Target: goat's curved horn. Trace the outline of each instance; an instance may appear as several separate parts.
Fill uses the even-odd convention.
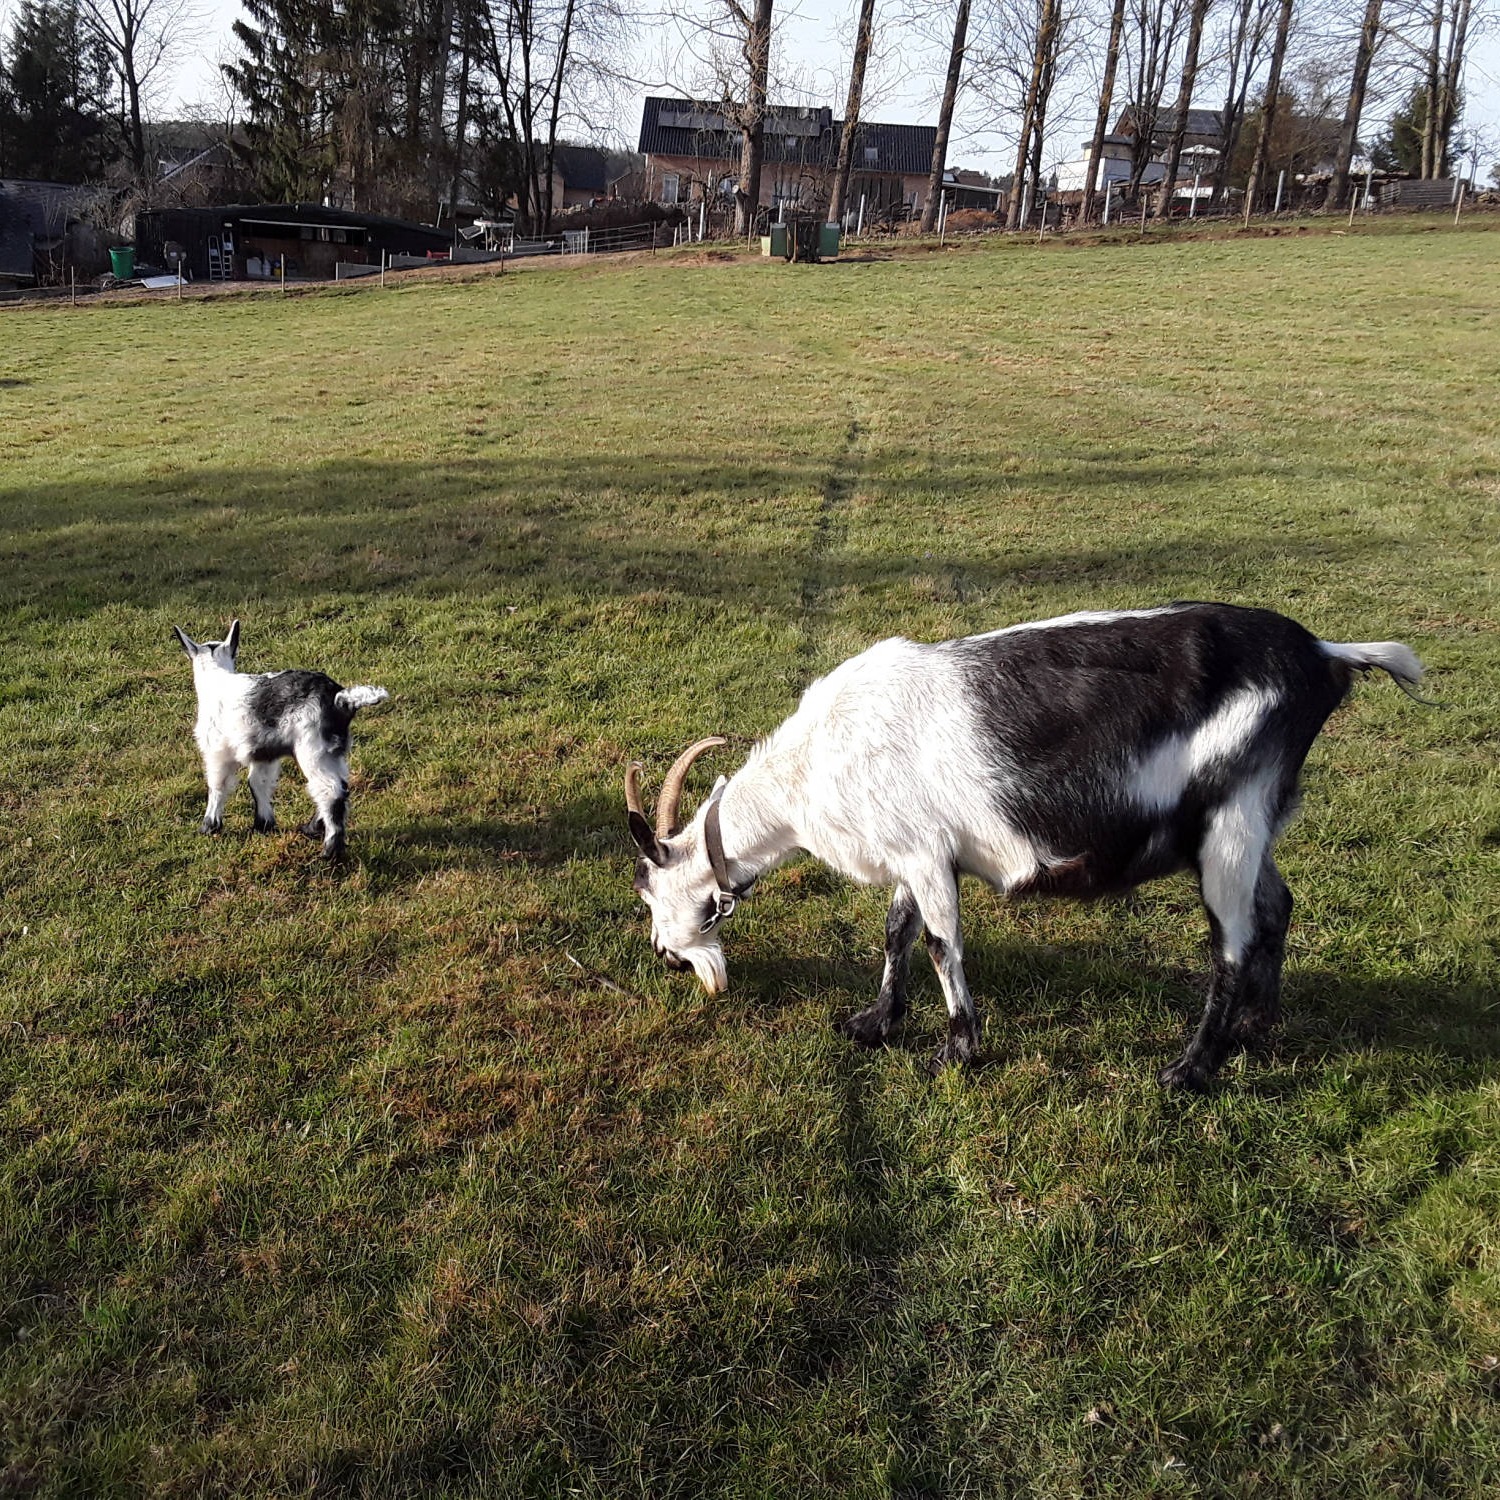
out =
[[[646,819],[640,785],[640,777],[643,767],[641,763],[637,761],[628,763],[625,774],[625,789],[627,810]]]
[[[716,736],[703,739],[692,745],[679,756],[669,771],[663,783],[657,809],[656,834],[659,839],[671,837],[678,829],[678,811],[687,774],[694,761],[707,750],[728,743],[725,738]]]

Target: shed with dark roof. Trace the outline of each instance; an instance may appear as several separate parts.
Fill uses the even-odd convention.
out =
[[[103,270],[106,260],[101,236],[83,219],[85,211],[97,195],[96,190],[78,185],[19,179],[0,179],[0,281],[19,286],[66,281],[70,269],[85,279]]]

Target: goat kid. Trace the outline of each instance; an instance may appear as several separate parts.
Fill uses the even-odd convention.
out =
[[[1332,644],[1276,613],[1220,604],[1182,603],[1153,609],[1069,615],[942,643],[883,640],[810,685],[793,715],[755,748],[740,772],[719,782],[687,827],[678,826],[681,794],[692,761],[724,739],[703,739],[680,755],[663,784],[655,827],[645,818],[638,763],[625,773],[630,831],[640,852],[634,887],[651,912],[653,947],[672,969],[692,969],[711,995],[728,984],[721,927],[760,875],[802,850],[858,882],[892,886],[882,983],[876,1001],[839,1027],[857,1045],[883,1045],[906,1013],[908,951],[922,928],[947,1004],[950,1031],[932,1066],[970,1062],[977,1053],[981,1025],[964,975],[958,877],[975,875],[1008,896],[1097,898],[1188,868],[1196,872],[1212,935],[1212,983],[1200,1025],[1181,1056],[1158,1074],[1164,1087],[1203,1088],[1235,1045],[1260,1037],[1279,1020],[1280,977],[1292,899],[1271,857],[1274,841],[1295,808],[1301,767],[1317,733],[1347,693],[1355,671],[1380,668],[1411,694],[1423,667],[1400,643]]]
[[[224,809],[244,767],[255,805],[254,829],[268,834],[276,829],[272,799],[285,757],[294,757],[304,776],[317,813],[298,832],[321,841],[324,858],[337,858],[345,848],[349,773],[350,723],[357,710],[388,698],[385,688],[366,686],[344,688],[319,671],[291,670],[254,674],[238,673],[236,662],[241,622],[234,620],[225,640],[199,643],[174,626],[176,636],[192,662],[198,706],[195,735],[204,763],[209,798],[200,834],[217,834],[222,830]]]

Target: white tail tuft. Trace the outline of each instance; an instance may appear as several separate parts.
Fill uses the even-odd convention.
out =
[[[1378,668],[1388,673],[1409,696],[1416,696],[1413,690],[1425,673],[1422,663],[1408,646],[1399,642],[1374,642],[1339,644],[1320,640],[1319,645],[1326,654],[1361,670]]]
[[[376,704],[388,698],[389,694],[385,688],[363,685],[358,685],[341,690],[336,694],[334,702],[338,707],[352,716],[358,709]]]

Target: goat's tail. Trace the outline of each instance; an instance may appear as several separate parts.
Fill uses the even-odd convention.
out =
[[[1319,645],[1324,653],[1358,670],[1380,669],[1388,673],[1402,690],[1416,701],[1425,702],[1414,690],[1425,672],[1422,663],[1408,646],[1399,642],[1373,642],[1340,644],[1320,640]]]
[[[376,704],[388,698],[389,692],[382,687],[363,685],[356,685],[339,691],[334,698],[335,705],[341,710],[352,717],[358,709]]]

